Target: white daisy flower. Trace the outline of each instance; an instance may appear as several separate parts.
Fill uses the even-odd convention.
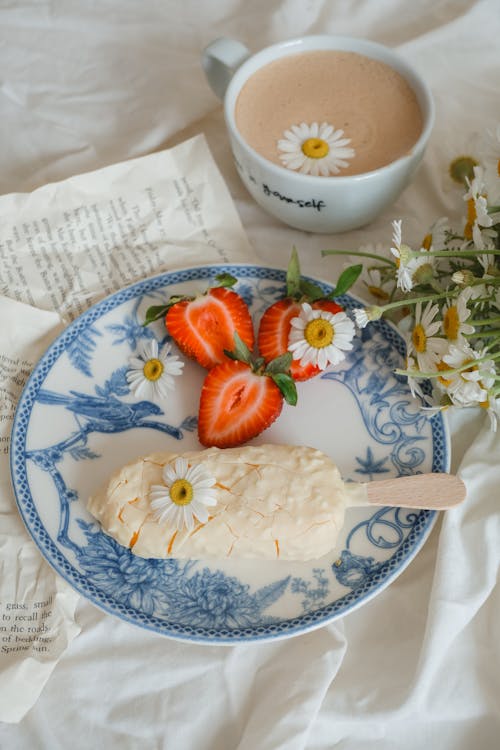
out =
[[[171,346],[167,343],[160,354],[157,340],[154,339],[145,343],[140,343],[138,355],[129,358],[130,369],[125,373],[132,392],[138,397],[153,401],[167,397],[168,390],[174,388],[174,377],[180,375],[185,364],[179,357],[170,354]]]
[[[486,191],[484,180],[484,169],[477,165],[474,169],[474,177],[471,181],[467,180],[468,190],[462,198],[467,202],[467,216],[464,233],[467,242],[473,241],[475,247],[479,250],[487,249],[491,247],[496,236],[496,232],[491,229],[493,223],[493,219],[488,213],[488,207]],[[489,262],[487,255],[485,259]]]
[[[429,231],[422,240],[421,251],[441,250],[445,249],[445,245],[447,237],[447,233],[450,229],[447,217],[441,217],[433,223]]]
[[[355,308],[353,311],[354,318],[357,326],[361,329],[365,328],[370,320],[370,318],[366,308]]]
[[[451,370],[460,368],[466,365],[470,366],[456,373],[447,373],[442,363],[439,368],[444,373],[439,379],[453,403],[459,406],[476,406],[480,404],[489,405],[489,396],[488,391],[495,382],[495,366],[493,360],[488,360],[480,362],[478,360],[482,359],[482,354],[472,349],[465,341],[459,345],[451,345],[447,354],[443,356],[443,364]]]
[[[406,356],[406,371],[415,371],[416,375],[406,375],[408,384],[413,398],[420,399],[421,402],[430,403],[433,401],[428,395],[423,392],[421,384],[426,379],[418,378],[418,372],[415,360],[413,357]]]
[[[202,525],[208,521],[208,508],[216,505],[215,479],[208,472],[202,464],[189,465],[185,458],[179,457],[173,462],[164,466],[162,476],[164,484],[152,486],[149,495],[154,518],[160,523],[168,523],[179,531],[186,527],[190,532],[194,527],[194,521],[195,517]]]
[[[394,278],[392,273],[382,274],[381,268],[363,264],[362,271],[356,282],[356,287],[363,290],[362,295],[366,298],[366,292],[380,304],[382,304],[389,301],[394,285]],[[379,256],[383,258],[387,249],[380,243],[361,245],[358,251]],[[348,258],[347,266],[359,263],[361,258],[354,256]]]
[[[441,320],[433,320],[440,309],[437,304],[433,305],[430,301],[422,312],[422,304],[419,301],[415,306],[415,315],[413,328],[406,337],[407,345],[407,356],[415,355],[419,370],[423,372],[432,372],[436,370],[437,364],[447,350],[448,345],[445,339],[435,336],[441,327]]]
[[[469,131],[465,133],[457,133],[455,137],[443,145],[439,152],[440,169],[439,174],[443,191],[447,193],[451,190],[464,189],[466,177],[473,177],[473,168],[481,163],[480,153],[482,134],[478,131]]]
[[[310,126],[305,123],[294,125],[283,133],[284,137],[277,142],[279,157],[285,167],[306,174],[326,176],[339,173],[341,169],[349,166],[348,159],[352,159],[355,155],[355,150],[347,145],[352,141],[348,138],[344,138],[344,130],[335,130],[333,126],[325,122],[320,124],[313,122]]]
[[[442,310],[443,318],[443,332],[449,342],[456,342],[466,334],[471,334],[475,331],[474,326],[466,322],[471,314],[471,310],[466,306],[472,295],[472,290],[470,287],[464,289],[457,298],[444,305]]]
[[[319,309],[313,309],[309,303],[303,303],[298,317],[292,318],[288,344],[288,349],[292,354],[294,360],[299,360],[302,366],[311,363],[323,370],[330,364],[336,365],[345,359],[345,353],[353,348],[352,340],[355,332],[353,321],[344,312],[332,313]]]
[[[407,245],[402,243],[402,220],[394,220],[392,223],[393,231],[391,251],[392,255],[396,258],[397,274],[397,285],[402,291],[407,292],[411,291],[413,287],[413,274],[418,266],[417,259],[414,258],[412,249]]]

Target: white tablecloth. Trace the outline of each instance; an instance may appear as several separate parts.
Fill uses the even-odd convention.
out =
[[[255,0],[208,0],[81,3],[76,0],[41,0],[32,4],[0,3],[0,193],[31,190],[45,183],[172,145],[203,131],[233,197],[253,248],[263,261],[285,267],[293,244],[299,248],[304,273],[334,280],[343,260],[320,257],[321,248],[390,241],[390,220],[403,217],[409,240],[419,241],[432,221],[443,214],[456,221],[464,213],[460,195],[452,189],[445,170],[451,157],[471,149],[477,133],[500,120],[500,7],[497,0],[379,0]],[[294,639],[265,644],[210,647],[172,641],[124,623],[82,600],[77,612],[81,632],[58,663],[38,702],[18,725],[0,725],[0,748],[68,748],[220,750],[409,748],[484,749],[497,748],[500,725],[499,569],[500,547],[499,437],[491,434],[482,414],[463,413],[451,416],[453,470],[460,468],[469,490],[468,502],[445,516],[415,560],[387,590],[342,620]],[[413,182],[393,207],[369,227],[337,237],[304,234],[280,225],[253,203],[240,182],[231,159],[220,106],[206,83],[198,61],[202,48],[217,35],[237,37],[253,50],[288,37],[323,32],[361,36],[398,48],[427,78],[436,99],[437,120],[425,161]]]

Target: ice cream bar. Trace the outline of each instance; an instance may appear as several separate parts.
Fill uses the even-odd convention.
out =
[[[321,557],[333,549],[343,524],[346,505],[366,503],[366,485],[344,484],[339,471],[330,458],[320,451],[309,447],[284,445],[262,445],[225,449],[212,448],[180,454],[160,452],[140,458],[117,471],[99,492],[90,498],[88,508],[101,524],[104,531],[139,556],[149,558],[242,558],[277,559],[304,561]],[[152,509],[151,488],[163,484],[164,466],[172,466],[181,454],[191,466],[201,464],[214,481],[213,487],[216,504],[208,509],[208,520],[204,523],[196,522],[191,530],[185,527],[178,529],[168,521],[158,522]]]

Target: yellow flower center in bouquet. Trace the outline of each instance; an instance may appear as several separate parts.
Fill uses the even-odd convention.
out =
[[[443,329],[445,334],[448,339],[453,341],[457,339],[458,334],[460,325],[459,315],[456,306],[450,306],[446,311],[443,317]]]
[[[301,147],[304,155],[310,158],[323,158],[328,155],[329,151],[329,147],[327,142],[322,139],[313,137],[308,139],[304,141]]]
[[[422,353],[426,351],[426,347],[427,337],[424,329],[421,324],[417,324],[413,330],[412,337],[413,344],[417,352]]]
[[[390,296],[388,293],[378,286],[368,285],[367,288],[371,295],[378,300],[385,302],[389,300]]]
[[[169,491],[170,497],[173,503],[180,506],[188,505],[193,500],[193,488],[190,482],[183,478],[174,481]]]
[[[458,184],[466,185],[466,179],[472,180],[474,176],[474,167],[478,166],[478,162],[472,157],[464,155],[456,158],[449,164],[449,173],[452,180]]]
[[[444,372],[451,370],[450,365],[443,361],[439,361],[436,366],[438,371]],[[443,376],[438,376],[438,380],[446,387],[447,387],[452,383],[452,379],[447,378]]]
[[[433,234],[429,233],[424,237],[422,244],[422,248],[428,251],[429,251],[432,245],[432,235]]]
[[[143,373],[146,379],[150,381],[157,381],[161,376],[164,370],[164,366],[160,360],[156,358],[152,358],[147,361],[144,365],[143,369]]]
[[[316,318],[307,323],[304,334],[305,339],[310,346],[317,349],[323,348],[330,345],[334,338],[334,329],[330,322],[322,318]]]

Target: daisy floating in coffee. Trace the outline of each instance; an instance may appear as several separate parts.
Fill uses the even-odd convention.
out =
[[[164,484],[152,486],[150,491],[151,507],[155,519],[160,523],[168,522],[178,530],[186,528],[190,531],[194,528],[194,518],[204,525],[208,520],[208,507],[216,506],[216,498],[215,479],[210,475],[202,464],[189,465],[185,458],[179,457],[172,463],[164,466],[162,479]]]
[[[166,398],[168,390],[174,389],[174,377],[181,374],[184,364],[178,356],[170,354],[171,349],[170,344],[166,344],[160,353],[156,339],[140,345],[139,356],[134,356],[129,359],[130,368],[125,375],[130,386],[130,390],[138,397],[153,401]]]
[[[299,125],[292,125],[290,129],[284,132],[284,138],[278,141],[279,157],[285,167],[305,174],[325,176],[339,174],[342,169],[349,166],[348,159],[352,159],[355,155],[355,150],[349,146],[351,140],[344,137],[344,130],[335,130],[333,126],[325,122],[320,124],[315,122],[310,125],[303,123]]]
[[[312,364],[323,370],[330,364],[336,365],[346,358],[345,352],[350,351],[353,347],[352,341],[355,333],[354,324],[345,312],[332,313],[319,309],[314,309],[307,303],[302,303],[299,316],[291,319],[291,330],[288,343],[288,349],[292,354],[294,360],[300,360],[301,365]]]

